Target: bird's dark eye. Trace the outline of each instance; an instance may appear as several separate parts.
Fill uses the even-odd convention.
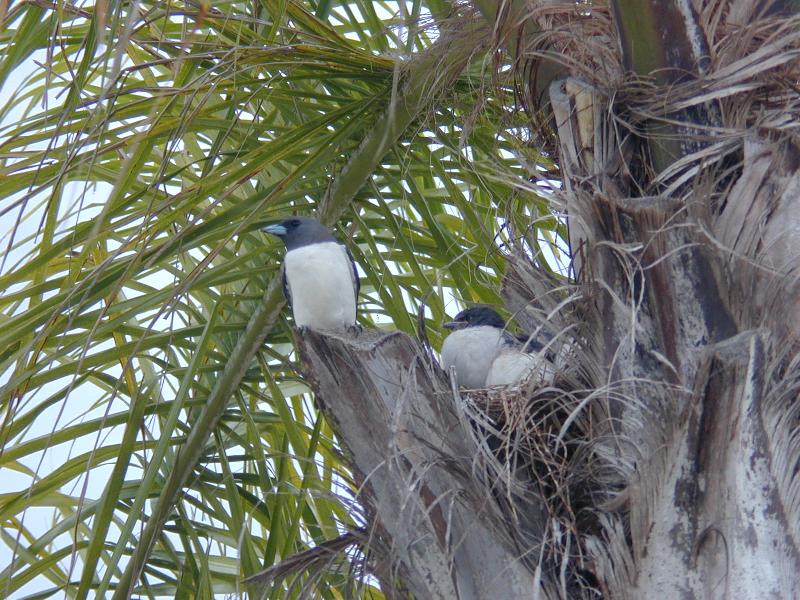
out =
[[[296,219],[294,219],[290,221],[289,224],[291,227],[299,227],[301,223],[300,224],[300,220]]]

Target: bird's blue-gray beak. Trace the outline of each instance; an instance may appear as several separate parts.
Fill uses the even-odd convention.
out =
[[[445,328],[451,330],[457,330],[466,327],[467,323],[466,321],[451,321],[449,322],[445,322],[441,325]]]
[[[263,231],[278,237],[282,237],[286,235],[287,231],[286,227],[280,224],[272,224],[263,228]]]

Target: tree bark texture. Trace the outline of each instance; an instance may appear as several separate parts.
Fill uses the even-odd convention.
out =
[[[527,597],[536,586],[534,575],[526,565],[520,544],[526,527],[532,535],[536,526],[513,524],[513,518],[501,512],[490,482],[481,475],[480,454],[463,411],[456,403],[444,373],[426,359],[418,344],[400,332],[365,331],[356,336],[328,334],[307,330],[297,336],[298,347],[317,400],[340,437],[361,485],[360,497],[376,523],[370,548],[395,565],[401,580],[417,598],[443,599],[516,598]]]
[[[557,128],[564,185],[561,196],[570,218],[571,245],[581,251],[576,257],[579,279],[593,300],[587,341],[601,361],[608,402],[604,404],[613,441],[598,441],[594,451],[619,467],[620,509],[600,516],[605,531],[601,538],[584,538],[597,563],[597,577],[612,598],[788,598],[800,595],[796,474],[798,461],[796,364],[798,309],[797,260],[800,249],[799,151],[796,140],[773,131],[729,130],[725,139],[682,144],[671,165],[663,164],[664,154],[641,155],[653,136],[665,133],[645,120],[637,127],[620,126],[620,110],[629,118],[637,113],[636,104],[623,106],[597,83],[568,78],[551,85],[550,99]],[[726,75],[695,68],[685,82],[653,90],[661,95],[662,113],[653,112],[654,100],[641,112],[664,124],[680,116],[684,124],[667,125],[684,137],[694,130],[718,127],[719,103],[702,112],[680,110],[667,99],[691,96],[690,88],[711,90]],[[689,3],[674,2],[674,10],[684,10],[676,40],[685,40],[685,31],[701,31]],[[662,187],[665,172],[684,173],[682,185]],[[737,71],[738,84],[756,86],[755,72]],[[669,18],[657,21],[663,39],[670,39]],[[651,161],[650,168],[631,169],[631,164]],[[785,110],[796,110],[798,102],[787,100]],[[622,43],[623,52],[632,52],[636,45]],[[686,67],[685,51],[676,65]],[[776,52],[775,62],[791,58]],[[727,165],[725,175],[713,165]],[[739,60],[743,70],[750,57]]]

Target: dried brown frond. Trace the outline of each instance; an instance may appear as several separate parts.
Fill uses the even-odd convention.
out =
[[[282,579],[317,570],[321,568],[327,570],[337,557],[351,546],[364,544],[366,540],[366,531],[361,529],[348,532],[309,549],[286,558],[279,563],[261,571],[243,580],[244,584],[256,582],[265,585],[272,581]]]
[[[517,26],[516,64],[521,98],[531,117],[533,133],[556,153],[553,121],[541,117],[550,101],[548,86],[552,80],[570,78],[584,82],[605,98],[614,126],[635,136],[653,139],[673,135],[671,126],[678,126],[684,143],[695,142],[694,149],[669,172],[636,179],[650,179],[657,176],[654,183],[674,193],[705,169],[717,164],[721,171],[729,171],[728,160],[740,161],[742,140],[754,133],[776,141],[787,136],[797,140],[800,111],[800,17],[773,16],[767,11],[741,19],[740,9],[721,1],[705,3],[699,18],[709,44],[709,62],[702,72],[677,84],[659,87],[651,81],[630,76],[623,67],[616,33],[608,7],[578,3],[541,2],[530,0],[525,17]],[[710,118],[695,119],[701,113],[706,113]],[[637,165],[628,165],[628,169],[636,173]]]
[[[770,468],[775,477],[780,495],[780,508],[786,515],[786,521],[789,525],[787,533],[794,541],[796,546],[800,541],[800,348],[796,346],[785,348],[772,348],[772,357],[766,369],[767,392],[763,402],[764,431],[769,442],[770,454]]]
[[[526,43],[521,49],[523,60],[553,60],[568,70],[563,74],[591,81],[603,81],[610,83],[617,81],[622,74],[620,57],[614,28],[609,8],[598,3],[554,2],[541,2],[529,1],[527,17],[536,26],[529,28]]]
[[[603,89],[613,90],[623,75],[621,58],[609,9],[606,5],[569,2],[542,2],[528,1],[524,19],[517,27],[514,63],[518,74],[519,96],[532,120],[532,134],[548,153],[555,155],[557,151],[550,111],[542,109],[549,103],[548,88],[552,81],[569,77],[602,85]]]

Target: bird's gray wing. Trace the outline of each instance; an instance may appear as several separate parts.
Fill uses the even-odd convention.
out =
[[[538,333],[539,338],[522,335],[514,336],[523,346],[523,351],[531,354],[538,353],[545,349],[553,341],[553,336],[548,332],[541,330]],[[544,356],[549,361],[554,362],[556,357],[553,346],[549,346]]]
[[[514,338],[518,343],[524,347],[524,351],[531,353],[540,351],[544,348],[544,344],[541,343],[538,339],[525,335],[515,335]]]
[[[345,248],[347,255],[350,260],[352,269],[352,280],[355,292],[356,302],[358,302],[358,297],[360,290],[360,280],[357,269],[356,263],[352,254],[349,248],[346,245]]]
[[[292,300],[291,293],[286,274],[286,266],[284,262],[281,268],[282,283],[284,295],[291,310],[292,307]]]

